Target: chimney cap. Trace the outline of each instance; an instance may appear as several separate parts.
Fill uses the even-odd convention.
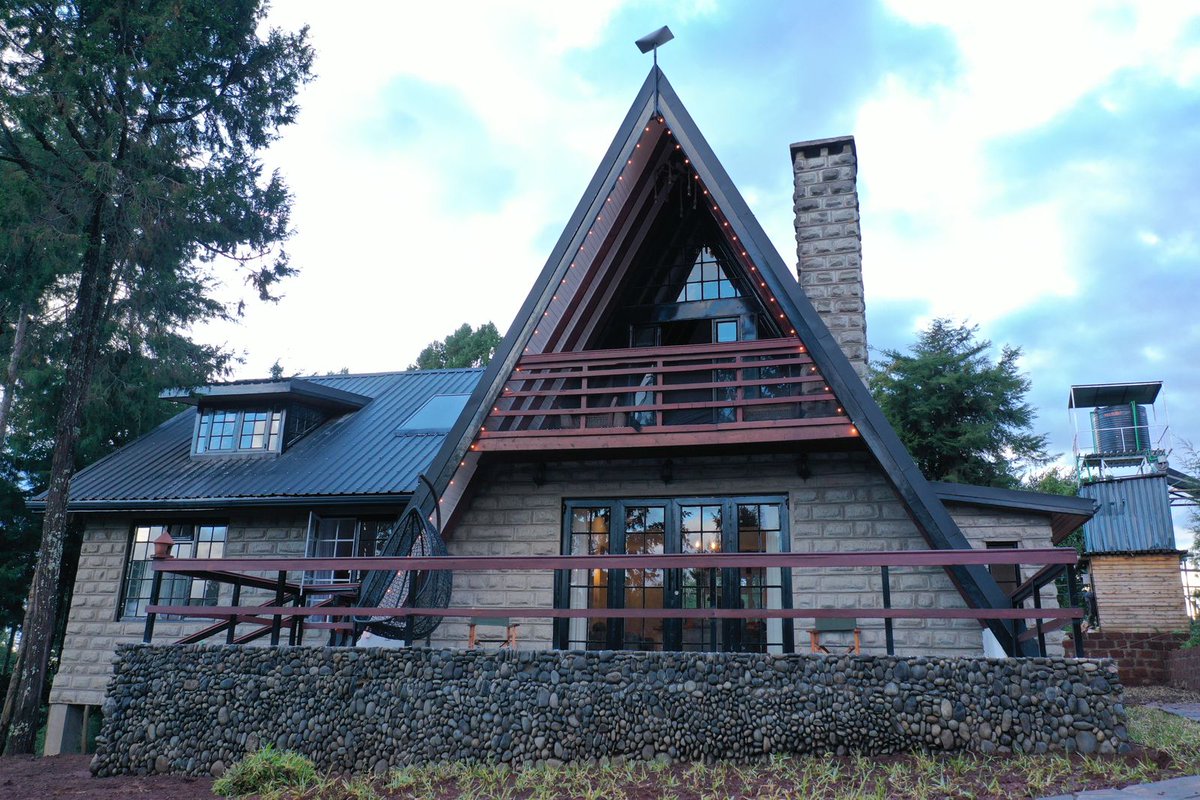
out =
[[[844,135],[796,142],[790,145],[790,151],[793,157],[801,151],[808,157],[820,155],[821,149],[835,150],[836,146],[849,146],[851,153],[857,156],[855,141],[853,135]]]

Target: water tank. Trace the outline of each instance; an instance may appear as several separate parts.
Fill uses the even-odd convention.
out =
[[[1100,453],[1132,453],[1151,449],[1149,426],[1146,406],[1134,403],[1097,407],[1091,413],[1091,418],[1095,450]]]

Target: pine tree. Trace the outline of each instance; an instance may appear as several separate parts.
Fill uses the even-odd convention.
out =
[[[61,383],[51,441],[46,505],[35,573],[26,605],[18,663],[0,720],[0,737],[10,753],[32,753],[56,617],[61,563],[67,527],[67,489],[74,472],[88,398],[103,354],[112,350],[120,329],[132,347],[148,348],[149,336],[127,334],[153,328],[147,308],[174,308],[177,314],[160,322],[167,333],[220,310],[203,300],[217,264],[236,263],[262,298],[269,298],[277,281],[293,273],[281,244],[289,235],[290,196],[279,174],[265,175],[257,154],[296,116],[295,91],[310,78],[312,57],[305,29],[294,33],[263,29],[264,5],[258,0],[117,0],[105,4],[68,0],[55,3],[0,7],[0,131],[1,195],[19,182],[34,198],[31,205],[54,212],[27,219],[35,241],[52,241],[58,257],[46,264],[35,247],[29,259],[0,261],[0,285],[30,285],[61,293],[64,314],[55,335],[62,346]],[[156,302],[146,291],[192,299],[194,304]]]
[[[1046,461],[1046,435],[1032,432],[1034,409],[1025,399],[1031,384],[1018,368],[1019,348],[1003,347],[997,362],[990,359],[991,341],[977,339],[978,326],[956,325],[945,319],[937,319],[921,334],[908,353],[887,349],[873,366],[870,382],[873,395],[927,479],[1006,487],[1017,486],[1021,467]]]

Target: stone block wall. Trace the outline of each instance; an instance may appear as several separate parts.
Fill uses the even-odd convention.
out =
[[[861,378],[866,379],[868,358],[857,187],[857,156],[853,136],[796,143],[791,146],[794,175],[794,206],[798,259],[797,276],[802,288]]]
[[[893,490],[866,454],[833,453],[809,455],[810,478],[799,478],[795,456],[765,454],[673,459],[673,481],[663,483],[660,459],[547,463],[535,483],[534,465],[509,462],[482,471],[475,479],[476,490],[446,544],[453,555],[558,555],[561,550],[563,500],[597,498],[781,495],[788,499],[792,552],[928,549]],[[553,574],[542,569],[523,572],[460,573],[455,576],[452,606],[553,606]],[[793,607],[879,607],[882,603],[878,568],[833,568],[793,572]],[[895,620],[897,654],[981,655],[983,631],[972,620]],[[1022,547],[1050,546],[1049,520],[1044,515],[962,506],[950,509],[968,537],[978,547],[988,540],[1020,541]],[[942,568],[894,568],[890,577],[895,607],[961,608],[965,605]],[[520,648],[550,648],[553,628],[548,620],[522,620],[518,636]],[[466,622],[448,619],[434,634],[432,644],[439,647],[463,647],[467,641]],[[885,653],[883,622],[861,618],[864,653]],[[795,620],[797,649],[807,649],[812,619]],[[1048,607],[1056,607],[1052,588],[1043,596]]]
[[[1116,665],[1124,685],[1131,686],[1164,685],[1171,682],[1170,658],[1186,638],[1185,634],[1150,632],[1102,631],[1084,633],[1084,652],[1087,657],[1112,659]],[[1072,640],[1068,638],[1064,642],[1065,652],[1072,653]]]
[[[92,766],[95,775],[166,773],[219,774],[247,753],[267,744],[305,754],[322,770],[359,773],[439,761],[546,763],[606,758],[749,759],[776,753],[855,752],[872,755],[912,750],[967,750],[998,754],[1054,751],[1111,753],[1128,749],[1120,684],[1110,662],[1057,659],[1012,660],[732,654],[594,652],[507,652],[325,648],[151,647],[123,646],[104,710],[104,726]]]

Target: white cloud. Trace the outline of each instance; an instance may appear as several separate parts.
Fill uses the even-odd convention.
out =
[[[864,265],[871,297],[929,300],[931,316],[968,314],[982,322],[1009,314],[1046,297],[1074,294],[1087,272],[1078,243],[1069,236],[1071,219],[1084,211],[1118,207],[1131,201],[1121,174],[1111,163],[1077,162],[1051,196],[999,197],[1009,176],[995,173],[988,148],[1052,122],[1125,70],[1141,70],[1187,85],[1200,74],[1200,56],[1180,41],[1188,20],[1200,11],[1200,3],[1116,4],[1053,3],[993,5],[955,2],[897,2],[889,3],[892,13],[913,25],[942,27],[958,47],[957,69],[941,83],[912,85],[896,74],[889,75],[858,111],[855,127],[861,162],[864,238],[869,243]],[[1110,113],[1121,113],[1120,101],[1107,95],[1098,101]]]

